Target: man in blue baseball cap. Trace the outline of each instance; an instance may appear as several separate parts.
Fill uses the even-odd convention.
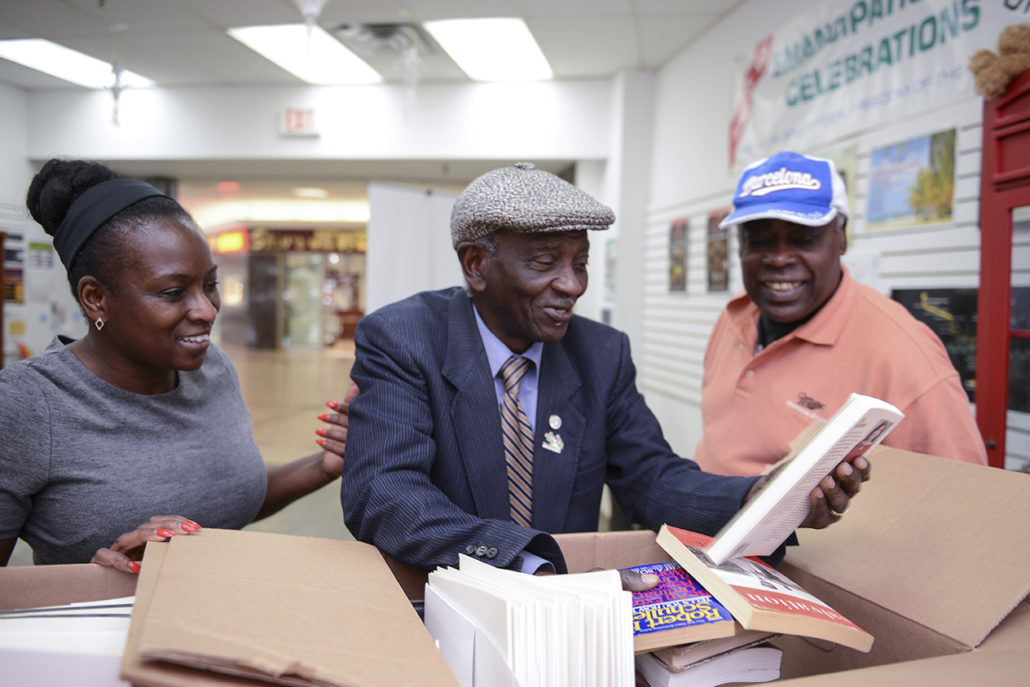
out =
[[[785,151],[752,164],[741,174],[733,201],[733,210],[719,226],[738,227],[740,259],[745,292],[730,300],[718,319],[707,346],[702,389],[703,436],[693,457],[706,471],[736,475],[757,474],[789,452],[789,442],[815,420],[827,420],[853,392],[875,396],[898,406],[907,416],[884,442],[897,447],[986,465],[986,452],[958,376],[939,338],[897,303],[853,279],[840,261],[847,248],[848,205],[845,186],[832,161]],[[743,418],[754,431],[740,432]]]

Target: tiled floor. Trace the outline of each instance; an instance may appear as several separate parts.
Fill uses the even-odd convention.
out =
[[[256,441],[269,465],[281,464],[317,451],[315,430],[324,425],[316,418],[321,412],[329,412],[324,403],[329,400],[341,400],[350,385],[349,373],[353,360],[353,342],[347,341],[325,350],[262,351],[225,347],[237,367],[244,395],[252,416]],[[338,480],[265,519],[251,525],[246,529],[343,539],[353,539],[343,524]],[[19,540],[9,565],[31,565],[31,549]]]

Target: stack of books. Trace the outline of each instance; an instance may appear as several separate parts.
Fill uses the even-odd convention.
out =
[[[779,677],[782,654],[781,650],[764,642],[770,635],[758,632],[757,639],[746,633],[737,636],[685,645],[638,655],[636,661],[637,670],[646,680],[650,687],[712,687],[729,683],[752,683],[773,681]]]
[[[659,578],[659,585],[652,590],[633,593],[633,626],[636,669],[652,687],[679,685],[706,687],[733,682],[763,682],[779,678],[781,651],[764,643],[774,635],[770,632],[745,630],[733,617],[730,611],[679,565],[672,561],[628,568],[640,574],[655,573]]]

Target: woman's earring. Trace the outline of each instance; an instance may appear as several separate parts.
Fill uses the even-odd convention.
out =
[[[102,318],[98,317],[94,324],[98,332],[102,330],[105,324],[105,323]]]

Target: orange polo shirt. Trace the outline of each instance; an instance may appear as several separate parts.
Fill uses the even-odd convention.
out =
[[[891,402],[907,415],[884,441],[884,445],[987,465],[986,450],[958,376],[939,338],[895,301],[853,280],[845,267],[842,282],[830,300],[810,320],[755,355],[759,310],[744,292],[730,301],[718,318],[706,350],[702,391],[703,436],[693,457],[704,470],[721,474],[753,475],[785,456],[793,439],[815,419],[827,420],[854,391]]]

